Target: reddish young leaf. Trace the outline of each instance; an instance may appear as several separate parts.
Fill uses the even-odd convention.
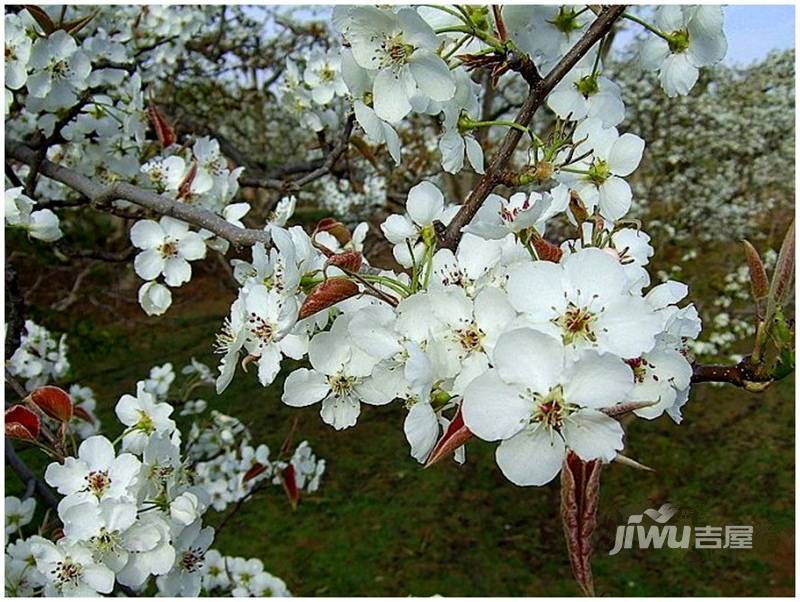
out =
[[[594,589],[591,562],[592,549],[591,538],[596,525],[596,516],[599,498],[599,481],[602,464],[599,460],[585,461],[569,450],[565,459],[561,473],[561,514],[567,546],[573,573],[584,595],[594,596]]]
[[[154,104],[150,103],[147,108],[147,112],[156,134],[158,140],[162,148],[167,148],[176,142],[177,138],[175,132]]]
[[[349,279],[342,277],[334,277],[328,279],[321,283],[311,290],[301,307],[299,313],[299,319],[303,319],[312,315],[320,311],[328,308],[341,301],[351,297],[359,293],[359,289],[357,285]]]
[[[344,224],[332,218],[323,218],[317,225],[314,231],[314,233],[325,231],[332,235],[341,245],[345,245],[352,239],[349,231]]]
[[[452,453],[459,447],[474,436],[473,434],[464,423],[460,406],[458,411],[448,426],[447,430],[434,447],[425,465],[425,469],[438,462]]]
[[[33,403],[43,412],[48,416],[64,423],[69,422],[73,414],[73,405],[68,394],[57,386],[44,386],[36,389],[31,393],[30,398]]]
[[[348,271],[356,273],[360,270],[362,263],[362,256],[360,252],[353,250],[329,256],[326,263],[329,266],[339,267]]]
[[[84,421],[92,424],[94,423],[94,419],[86,410],[79,406],[73,406],[73,415],[78,418]]]
[[[49,35],[55,31],[56,27],[52,20],[46,12],[45,10],[38,6],[34,5],[26,5],[25,7],[28,12],[33,18],[42,28],[43,32],[47,35]]]
[[[769,291],[769,282],[765,268],[758,252],[749,241],[743,240],[744,251],[749,270],[751,289],[754,301],[757,303],[768,295]]]
[[[15,405],[5,410],[5,435],[10,438],[33,441],[38,438],[40,431],[40,420],[37,414],[23,405]]]
[[[178,189],[178,198],[184,198],[189,197],[191,193],[191,186],[197,174],[198,166],[196,161],[192,161],[191,165]]]
[[[293,508],[296,508],[299,501],[300,496],[296,480],[294,467],[291,463],[285,468],[284,468],[280,475],[283,487]]]
[[[540,260],[548,261],[558,263],[563,253],[562,249],[558,246],[546,240],[540,236],[535,236],[532,240],[532,245],[536,253]]]
[[[243,479],[243,483],[245,483],[265,472],[267,468],[266,466],[259,463],[254,463],[252,467],[244,474]]]

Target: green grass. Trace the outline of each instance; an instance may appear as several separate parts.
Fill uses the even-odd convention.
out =
[[[317,407],[296,410],[280,404],[281,381],[262,389],[252,374],[238,374],[229,390],[219,397],[208,391],[209,406],[239,417],[249,426],[256,440],[278,450],[295,416],[299,418],[296,442],[307,438],[318,455],[329,462],[321,491],[303,499],[294,512],[279,487],[269,488],[241,507],[214,544],[225,554],[260,557],[269,571],[285,579],[294,595],[499,596],[576,595],[558,515],[558,483],[542,488],[518,488],[506,481],[493,462],[493,445],[470,442],[465,467],[446,462],[424,471],[409,455],[402,429],[404,410],[398,405],[365,409],[356,427],[340,433],[321,423]],[[638,420],[628,425],[628,454],[657,469],[652,475],[615,464],[604,468],[594,564],[596,587],[600,595],[675,596],[793,595],[794,586],[794,378],[788,379],[761,395],[707,385],[696,386],[679,427],[665,417],[653,422]],[[154,364],[170,361],[179,369],[192,356],[214,365],[209,344],[230,299],[220,295],[201,309],[172,308],[169,320],[100,325],[90,316],[35,314],[46,326],[68,334],[74,381],[94,387],[108,435],[115,435],[113,406]],[[672,523],[698,525],[752,524],[755,529],[753,550],[627,550],[610,558],[616,527],[634,514],[669,501],[682,510]],[[7,477],[8,491],[20,491],[14,475]],[[209,513],[206,521],[216,525],[221,518]]]

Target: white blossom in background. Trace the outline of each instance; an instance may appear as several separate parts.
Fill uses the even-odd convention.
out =
[[[662,87],[668,96],[687,95],[698,79],[700,68],[711,66],[721,61],[725,56],[727,49],[727,42],[723,29],[723,7],[710,5],[692,6],[669,5],[656,8],[654,21],[656,27],[664,34],[650,36],[640,51],[640,63],[645,70],[658,70]]]
[[[137,274],[145,280],[153,280],[163,274],[167,286],[178,287],[191,279],[191,268],[189,261],[201,259],[206,255],[206,247],[201,237],[195,232],[189,231],[189,225],[184,222],[164,216],[158,222],[151,220],[142,220],[136,223],[131,230],[131,243],[143,251],[137,255],[134,263]]]

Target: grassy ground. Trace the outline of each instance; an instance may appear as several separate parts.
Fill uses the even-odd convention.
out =
[[[268,570],[284,578],[295,595],[478,595],[495,596],[576,595],[558,517],[558,486],[520,489],[506,481],[494,464],[491,444],[470,443],[466,466],[445,463],[425,471],[409,456],[402,430],[403,410],[398,406],[366,409],[355,428],[339,433],[321,423],[317,408],[291,409],[279,403],[281,381],[264,390],[252,375],[240,376],[222,397],[207,395],[211,406],[240,418],[251,428],[255,438],[277,449],[295,417],[299,417],[298,432],[329,465],[322,488],[292,511],[279,488],[271,488],[245,504],[224,529],[215,545],[225,553],[262,558]],[[760,396],[704,384],[695,388],[682,425],[676,426],[667,417],[654,422],[638,421],[628,427],[628,454],[657,469],[654,475],[613,464],[604,471],[594,567],[597,590],[601,595],[794,595],[794,382],[793,377]],[[193,303],[180,296],[168,320],[122,321],[89,308],[58,314],[33,307],[33,316],[55,331],[68,333],[74,380],[96,389],[104,422],[111,429],[113,405],[122,393],[130,392],[153,364],[170,361],[179,368],[193,356],[214,365],[209,345],[232,296],[219,286],[195,289]],[[753,550],[627,550],[610,557],[616,526],[625,523],[628,516],[669,501],[681,509],[673,525],[754,525]],[[19,490],[14,476],[8,476],[9,491]],[[208,515],[208,522],[215,525],[220,517]]]

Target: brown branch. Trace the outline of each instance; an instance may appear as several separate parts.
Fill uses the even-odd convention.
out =
[[[58,499],[55,494],[43,481],[38,478],[17,454],[10,439],[6,437],[5,444],[5,457],[6,465],[10,467],[27,487],[31,487],[31,483],[33,483],[33,489],[37,492],[44,503],[49,507],[56,511],[58,504]]]
[[[269,243],[269,233],[262,230],[240,228],[228,222],[216,214],[206,209],[186,204],[123,182],[108,187],[70,169],[43,159],[38,167],[42,174],[67,186],[91,199],[95,206],[101,206],[113,200],[119,199],[128,201],[160,214],[172,217],[210,231],[237,246],[250,246],[257,242]],[[6,156],[29,165],[35,164],[37,158],[37,152],[20,142],[7,140],[5,144]]]
[[[706,365],[694,364],[691,382],[695,384],[707,382],[714,382],[730,384],[744,389],[751,392],[760,392],[764,390],[773,382],[772,378],[759,377],[755,372],[747,357],[735,365]]]
[[[556,84],[560,82],[577,63],[609,30],[625,10],[626,5],[614,5],[604,8],[597,18],[581,38],[564,56],[561,60],[543,79],[531,84],[530,92],[514,120],[522,126],[527,127],[537,109],[543,104],[546,97]],[[461,229],[470,222],[486,198],[498,184],[497,174],[506,167],[522,136],[523,132],[515,128],[510,128],[484,175],[470,194],[458,212],[447,227],[440,239],[440,246],[455,250],[461,237]]]
[[[7,361],[20,346],[22,333],[25,321],[25,299],[21,292],[16,271],[11,264],[7,262],[5,266],[5,285],[6,299],[8,315],[6,319],[7,324],[5,338],[5,357]]]

